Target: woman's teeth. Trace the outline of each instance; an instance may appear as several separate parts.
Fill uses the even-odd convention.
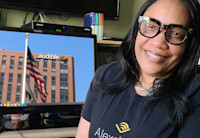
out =
[[[155,55],[149,51],[146,52],[150,55],[148,56],[152,56],[150,57],[158,59],[165,58],[161,56]]]

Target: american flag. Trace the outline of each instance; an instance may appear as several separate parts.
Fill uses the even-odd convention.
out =
[[[48,94],[46,87],[46,85],[41,73],[40,72],[37,65],[36,65],[33,57],[31,52],[29,48],[28,47],[27,63],[27,68],[30,72],[30,76],[34,78],[36,83],[37,89],[39,91],[41,99],[43,102],[44,103]]]

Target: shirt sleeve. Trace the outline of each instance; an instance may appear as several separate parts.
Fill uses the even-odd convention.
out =
[[[99,84],[104,83],[109,83],[114,77],[118,78],[120,74],[119,72],[122,72],[120,66],[119,62],[113,62],[113,63],[100,66],[96,71],[93,79],[89,89],[88,92],[84,105],[82,109],[81,116],[86,120],[90,122],[91,115],[92,113],[92,109],[94,108],[96,99],[101,93],[99,93]]]
[[[93,99],[94,101],[93,97],[92,92],[93,94],[92,89],[93,85],[92,87],[93,83],[94,82],[92,82],[88,91],[86,99],[82,109],[81,116],[86,120],[90,122],[90,120],[93,104]]]
[[[200,136],[200,105],[196,107],[193,113],[188,116],[185,121],[186,121],[184,126],[183,127],[179,132],[178,138],[199,138]]]
[[[92,113],[92,109],[94,105],[95,98],[97,93],[96,83],[96,79],[94,78],[100,78],[102,75],[105,68],[105,65],[103,65],[99,67],[98,68],[96,71],[92,81],[89,88],[86,98],[85,102],[82,109],[81,116],[86,120],[90,122],[91,115]]]

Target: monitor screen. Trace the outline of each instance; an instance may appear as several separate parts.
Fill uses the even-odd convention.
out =
[[[84,14],[91,12],[99,12],[104,14],[106,20],[107,19],[117,20],[119,19],[120,1],[121,0],[95,0],[95,2],[92,0],[56,0],[58,1],[52,0],[35,0],[31,1],[21,0],[0,0],[0,6],[3,8],[19,9],[24,10],[38,12],[50,13],[57,14],[65,14],[80,15],[82,18]]]
[[[60,65],[54,65],[55,70],[52,70],[53,63],[52,59],[59,60],[64,60],[56,57],[70,57],[73,59],[73,63],[68,64],[68,74],[71,73],[71,77],[74,77],[74,84],[75,102],[84,102],[92,79],[95,71],[95,57],[94,53],[95,49],[96,38],[92,36],[69,36],[66,34],[51,34],[28,32],[10,31],[4,30],[0,30],[1,45],[0,47],[0,56],[4,56],[1,53],[7,51],[21,52],[25,52],[25,45],[26,33],[29,33],[28,42],[29,49],[32,53],[37,55],[38,60],[43,61],[37,65],[42,66],[44,68],[39,67],[41,74],[46,76],[48,95],[51,98],[47,98],[47,103],[53,101],[55,103],[61,100],[56,100],[56,98],[64,99],[69,97],[65,97],[67,93],[70,93],[69,88],[74,86],[67,84],[64,88],[62,84],[62,78],[62,74],[61,65],[59,61],[55,63]],[[5,74],[6,70],[5,67],[8,68],[9,72],[13,72],[17,71],[19,67],[18,63],[19,63],[19,55],[15,61],[16,67],[11,68],[11,64],[12,56],[6,59],[6,66],[2,68],[4,58],[0,59],[0,64],[1,68],[0,73],[4,72]],[[11,79],[4,76],[4,79],[2,87],[0,85],[0,91],[5,92],[9,91],[9,80],[5,81],[7,79]],[[53,72],[60,72],[60,76],[58,75],[54,75],[54,79],[52,76]],[[17,90],[18,85],[20,85],[22,91],[22,79],[21,84],[17,84],[13,89]],[[6,94],[8,101],[12,104],[13,98],[8,99],[8,94]],[[48,64],[45,72],[44,70],[45,62],[49,63]],[[73,75],[73,71],[69,73],[69,67],[75,70]],[[12,82],[16,81],[13,76]],[[53,81],[55,80],[59,80],[59,83]],[[6,96],[2,94],[4,96],[0,96],[0,98],[6,97]],[[65,94],[62,96],[61,91]],[[34,89],[36,87],[30,86]],[[17,91],[15,94],[17,95]],[[17,75],[14,76],[17,77]],[[59,92],[59,94],[56,93]]]

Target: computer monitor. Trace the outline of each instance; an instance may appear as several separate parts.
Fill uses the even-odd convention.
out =
[[[28,30],[10,29],[1,29],[0,32],[1,43],[0,54],[2,50],[11,51],[21,52],[25,52],[25,45],[26,33],[29,33],[28,45],[32,53],[40,53],[40,56],[43,55],[43,57],[50,55],[64,55],[73,57],[74,63],[74,74],[75,96],[75,102],[84,102],[91,82],[94,75],[95,69],[95,53],[96,37],[92,35],[76,34],[68,34],[64,32],[47,32],[43,31],[39,33],[32,31]],[[3,87],[8,87],[8,84],[4,84],[0,89],[4,94]],[[48,88],[51,87],[51,84],[48,84],[49,82],[47,82]],[[51,58],[47,59],[51,61]],[[2,68],[0,72],[3,72]],[[0,65],[2,65],[1,62],[0,60]],[[8,78],[3,77],[7,80]],[[9,62],[6,64],[10,64]],[[50,66],[52,65],[47,65]],[[58,79],[60,78],[55,78]],[[47,76],[48,79],[48,75]]]

